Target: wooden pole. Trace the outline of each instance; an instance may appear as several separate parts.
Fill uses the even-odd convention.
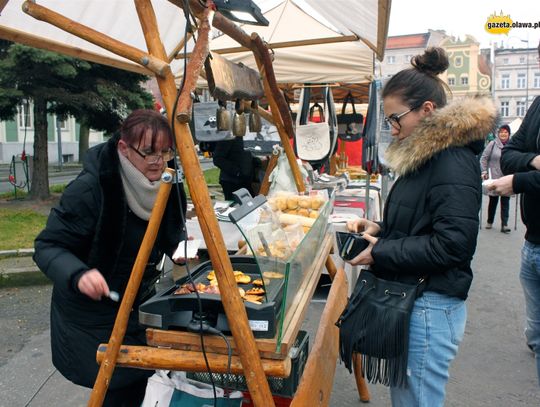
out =
[[[231,331],[234,337],[239,339],[238,344],[241,362],[246,373],[246,379],[250,393],[255,405],[259,407],[275,406],[248,321],[246,310],[238,291],[230,259],[223,239],[199,162],[188,124],[177,122],[175,126],[175,135],[180,158],[186,177],[192,199],[194,203],[200,226],[221,291],[221,298]],[[165,51],[157,30],[157,21],[150,0],[134,0],[150,54],[164,60],[166,56]],[[169,70],[164,77],[157,77],[158,83],[167,112],[172,113],[174,107],[176,88],[173,75]]]
[[[352,357],[353,361],[353,368],[355,379],[357,385],[357,389],[361,402],[370,402],[370,395],[368,387],[366,383],[365,379],[362,374],[362,356],[357,353],[353,353]]]
[[[281,92],[272,87],[271,83],[275,81],[275,77],[273,81],[268,78],[273,78],[273,70],[269,69],[268,64],[269,58],[268,51],[260,39],[258,35],[253,33],[253,41],[255,45],[254,55],[260,72],[263,79],[263,83],[267,97],[278,133],[280,137],[282,145],[288,160],[298,192],[305,192],[305,185],[298,167],[294,153],[290,144],[289,139],[293,137],[295,133],[288,132],[285,126],[281,110],[278,105],[276,97],[282,97]],[[262,54],[267,56],[268,60],[260,55]],[[287,114],[290,119],[290,115],[287,108]]]
[[[97,63],[114,67],[120,69],[145,75],[153,75],[152,71],[140,65],[106,56],[93,52],[84,50],[67,45],[63,43],[41,37],[22,31],[3,26],[0,26],[0,38],[26,45],[32,47],[46,50]]]
[[[102,405],[103,401],[113,373],[120,348],[125,335],[130,314],[151,252],[157,235],[166,206],[172,185],[171,181],[174,179],[174,171],[167,168],[162,176],[162,180],[146,231],[134,264],[115,322],[108,345],[93,388],[88,404],[89,407],[98,407]]]
[[[206,365],[202,351],[195,351],[161,348],[157,348],[146,346],[133,346],[123,345],[120,350],[117,361],[117,366],[128,367],[135,367],[145,369],[154,369],[175,370],[197,372],[202,372],[206,371]],[[291,372],[291,357],[284,359],[262,359],[262,365],[266,375],[274,377],[288,377]],[[228,362],[228,355],[209,352],[207,351],[207,357],[212,373],[229,373]],[[249,375],[249,371],[245,371],[239,357],[233,355],[231,358],[230,373],[237,374]],[[101,344],[97,350],[96,359],[98,363],[102,363],[107,348],[107,344]]]
[[[339,330],[334,324],[347,304],[348,283],[342,267],[337,271],[328,295],[327,302],[322,314],[316,336],[305,366],[304,373],[290,407],[308,407],[328,406],[329,404],[339,350]]]
[[[270,180],[269,180],[271,172],[273,171],[277,164],[279,156],[279,152],[277,153],[274,152],[270,157],[268,164],[266,169],[264,178],[261,184],[260,190],[260,194],[267,196],[269,192],[270,184]]]
[[[136,48],[123,43],[97,31],[78,23],[32,1],[28,0],[23,3],[22,10],[34,18],[48,23],[110,51],[118,55],[142,65],[158,75],[162,76],[166,72],[170,72],[170,68],[165,59],[160,60]]]
[[[184,78],[184,86],[177,105],[177,119],[182,123],[187,123],[191,120],[192,106],[193,100],[191,96],[192,92],[196,87],[198,78],[203,70],[204,63],[209,54],[209,49],[211,29],[211,22],[215,11],[210,8],[206,8],[200,21],[199,26],[199,35],[191,57],[188,62],[186,71],[191,73]]]

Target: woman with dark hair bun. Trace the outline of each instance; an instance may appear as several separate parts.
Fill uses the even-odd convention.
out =
[[[364,238],[370,242],[368,247],[349,263],[356,265],[369,265],[370,271],[379,278],[413,284],[425,277],[425,290],[415,301],[408,332],[408,350],[403,368],[407,379],[404,386],[396,385],[391,379],[395,372],[384,371],[389,365],[381,362],[381,355],[365,355],[367,363],[364,367],[374,380],[390,384],[392,405],[396,407],[443,407],[450,363],[456,355],[464,333],[466,318],[466,300],[472,279],[471,261],[476,248],[481,198],[480,170],[476,156],[481,152],[486,135],[494,128],[496,109],[489,98],[468,98],[447,104],[447,87],[438,76],[448,68],[448,58],[442,48],[430,48],[412,59],[412,67],[399,72],[386,83],[382,93],[385,115],[394,139],[386,151],[386,162],[398,177],[387,199],[381,224],[364,219],[348,223],[349,230],[363,233]]]

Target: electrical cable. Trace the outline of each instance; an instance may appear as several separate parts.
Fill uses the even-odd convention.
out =
[[[192,16],[188,0],[183,0],[184,6],[183,8],[186,21],[184,36],[184,47],[183,51],[184,55],[183,77],[177,93],[170,117],[172,133],[173,133],[174,167],[177,178],[175,189],[177,196],[181,220],[185,234],[184,245],[184,253],[187,253],[187,240],[188,236],[186,222],[181,204],[178,174],[179,176],[179,169],[177,155],[177,147],[175,133],[175,119],[178,102],[184,87],[185,83],[187,67],[187,42],[188,30],[191,30],[190,16]],[[207,356],[204,341],[203,320],[201,317],[200,322],[200,328],[199,332],[201,344],[201,348],[207,371],[209,375],[213,391],[214,401],[214,407],[217,407],[217,395],[216,386],[212,376],[212,373]],[[201,299],[197,289],[195,292],[200,316],[203,315],[203,308]],[[194,281],[189,267],[188,260],[185,265],[189,283],[195,287]],[[195,35],[192,35],[193,41],[196,42]]]

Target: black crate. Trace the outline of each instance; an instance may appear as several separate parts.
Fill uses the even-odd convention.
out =
[[[299,331],[297,338],[289,353],[291,360],[291,373],[288,378],[272,377],[267,377],[271,393],[275,395],[290,397],[294,395],[299,384],[307,359],[309,351],[309,337],[305,331]],[[233,390],[248,391],[246,378],[242,375],[211,373],[216,386]],[[187,377],[201,382],[210,383],[210,374],[207,372],[188,372]]]

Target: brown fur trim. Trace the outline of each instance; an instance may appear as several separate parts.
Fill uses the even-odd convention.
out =
[[[451,147],[465,146],[472,142],[485,139],[489,132],[494,129],[496,117],[496,109],[491,99],[483,97],[455,100],[443,108],[435,110],[433,114],[423,120],[409,137],[401,141],[395,140],[391,143],[386,152],[385,157],[389,167],[399,174],[404,175],[417,169],[437,153]]]

